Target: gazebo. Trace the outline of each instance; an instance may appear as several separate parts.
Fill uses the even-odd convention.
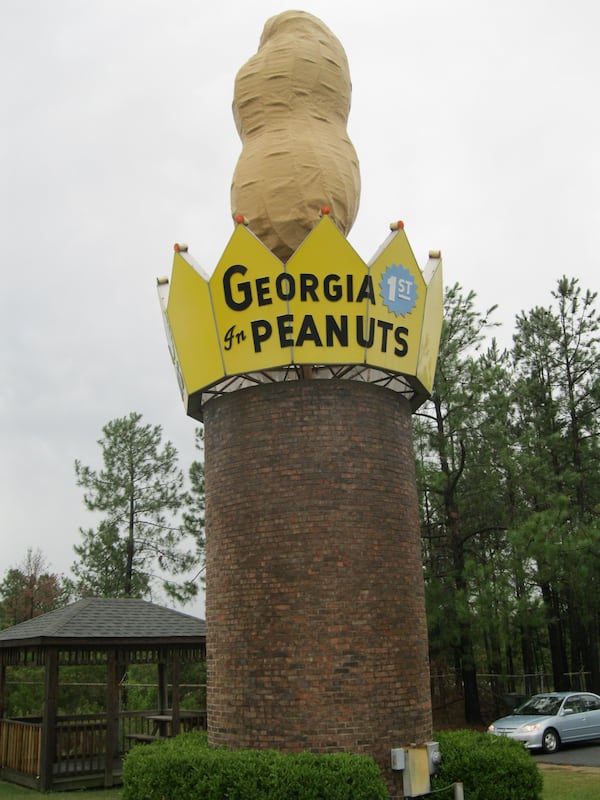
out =
[[[108,787],[120,782],[123,757],[134,744],[196,728],[206,728],[206,710],[187,710],[180,707],[180,668],[183,663],[206,661],[206,634],[204,620],[142,600],[88,598],[0,631],[0,778],[44,791],[51,788]],[[61,667],[99,665],[105,668],[105,708],[103,713],[60,715],[58,703]],[[12,667],[36,666],[44,669],[44,697],[42,713],[39,717],[5,718],[8,676]],[[154,664],[157,668],[157,707],[138,712],[120,708],[120,684],[128,666],[133,664]]]

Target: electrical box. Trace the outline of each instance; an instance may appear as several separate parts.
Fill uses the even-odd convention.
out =
[[[438,742],[426,742],[425,745],[427,751],[427,755],[430,775],[436,774],[442,761],[442,757]]]
[[[391,769],[395,771],[399,771],[404,770],[405,766],[405,753],[403,748],[395,748],[391,750]]]
[[[431,789],[429,765],[428,751],[426,746],[407,748],[405,752],[405,767],[403,773],[403,790],[405,798],[418,797],[430,793]]]
[[[419,797],[431,793],[431,787],[430,776],[436,773],[441,762],[441,754],[438,742],[428,742],[420,746],[415,745],[405,748],[391,748],[391,770],[403,772],[403,791],[405,798]]]

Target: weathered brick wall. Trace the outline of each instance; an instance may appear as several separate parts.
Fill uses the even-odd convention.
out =
[[[205,407],[207,568],[208,710],[209,740],[215,745],[324,751],[345,750],[373,755],[390,776],[390,748],[431,739],[431,711],[423,582],[409,404],[387,389],[351,381],[309,380],[256,387],[210,401]]]

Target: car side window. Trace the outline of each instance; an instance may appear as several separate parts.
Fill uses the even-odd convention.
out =
[[[580,713],[583,709],[581,701],[579,697],[571,697],[566,700],[564,706],[564,712],[570,711],[572,713]]]
[[[583,695],[582,700],[583,710],[588,711],[596,710],[600,710],[600,699],[595,697],[592,695]]]

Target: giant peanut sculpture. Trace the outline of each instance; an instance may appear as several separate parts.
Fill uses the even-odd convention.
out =
[[[266,21],[258,51],[238,72],[235,83],[233,113],[243,147],[233,178],[231,190],[232,213],[246,218],[251,229],[278,258],[285,262],[316,224],[322,207],[327,206],[334,221],[345,235],[349,232],[358,211],[360,188],[358,159],[346,129],[351,97],[351,85],[346,55],[338,39],[320,20],[305,12],[287,11]]]

